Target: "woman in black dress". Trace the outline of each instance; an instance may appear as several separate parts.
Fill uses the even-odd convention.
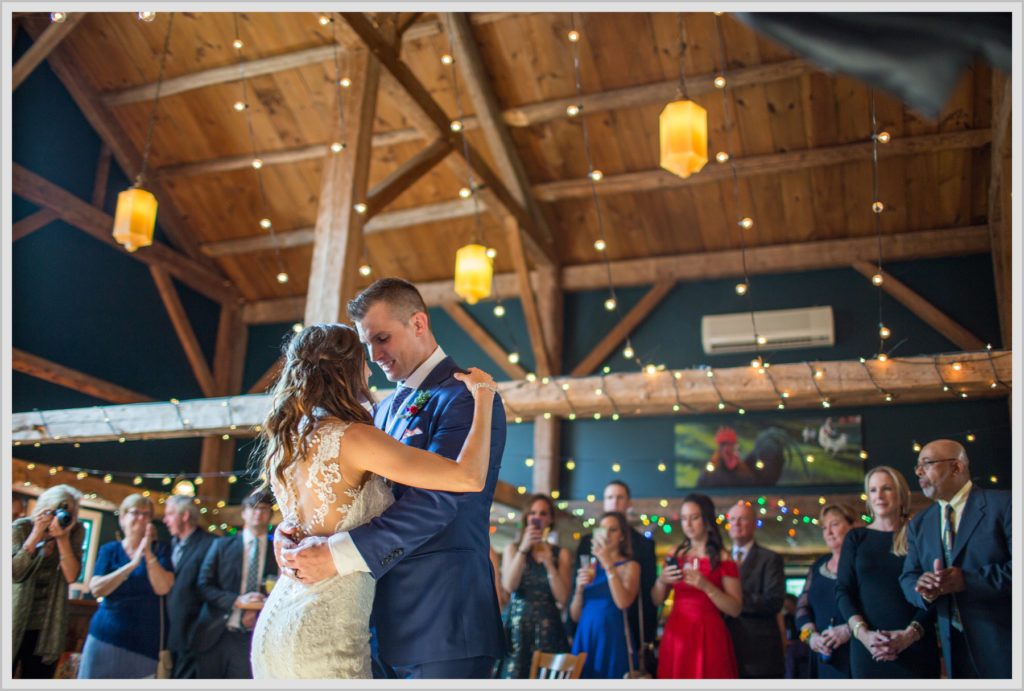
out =
[[[853,511],[846,505],[831,503],[823,507],[820,514],[820,522],[824,540],[831,552],[818,559],[811,567],[807,575],[803,591],[798,599],[796,614],[796,624],[800,629],[800,639],[806,641],[811,650],[810,663],[810,677],[821,679],[850,679],[850,629],[838,609],[836,595],[837,571],[844,539],[856,521]]]
[[[554,652],[569,652],[570,646],[562,621],[559,606],[564,606],[569,594],[572,568],[569,552],[547,542],[547,534],[553,526],[555,507],[548,495],[538,494],[531,497],[522,538],[519,543],[511,542],[504,553],[501,579],[503,588],[512,594],[505,620],[506,637],[509,643],[509,654],[498,663],[497,677],[501,678],[522,679],[529,677],[533,651]]]
[[[913,606],[903,596],[899,580],[907,550],[907,525],[909,521],[910,492],[905,478],[896,470],[886,465],[870,470],[865,479],[868,512],[873,518],[867,528],[854,528],[846,536],[840,556],[836,589],[837,604],[856,641],[850,644],[852,678],[937,678],[939,674],[939,658],[933,613]]]

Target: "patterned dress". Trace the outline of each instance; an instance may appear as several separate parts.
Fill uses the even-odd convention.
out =
[[[513,593],[506,612],[505,625],[506,638],[509,644],[509,655],[499,662],[498,677],[509,679],[524,679],[528,677],[534,651],[538,650],[549,653],[569,652],[570,645],[561,620],[561,614],[549,584],[546,567],[528,555],[519,586]],[[561,547],[552,546],[552,559],[557,565]]]

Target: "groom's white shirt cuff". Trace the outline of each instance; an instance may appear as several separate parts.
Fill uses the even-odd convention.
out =
[[[328,539],[328,545],[336,568],[339,575],[344,575],[355,572],[360,571],[369,573],[371,571],[350,536],[349,532],[341,532],[331,535]]]

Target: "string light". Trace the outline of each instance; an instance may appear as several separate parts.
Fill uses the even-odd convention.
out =
[[[725,163],[729,161],[730,156],[727,152],[723,151],[718,151],[715,156],[717,162],[721,164],[721,163]]]
[[[604,239],[598,238],[594,243],[594,247],[597,251],[602,252],[606,249],[606,243]]]
[[[241,112],[247,109],[247,104],[243,101],[236,101],[233,105],[233,109],[238,112]]]
[[[714,86],[718,89],[723,89],[727,86],[727,81],[725,77],[721,75],[717,75],[713,80]]]
[[[744,282],[736,283],[735,290],[736,294],[740,296],[746,295],[749,288],[748,284]]]
[[[62,23],[66,21],[67,17],[67,13],[63,12],[50,12],[50,19],[52,23]]]
[[[152,23],[156,18],[156,12],[148,11],[139,11],[137,14],[139,20],[148,23]]]
[[[566,113],[568,117],[577,117],[582,110],[582,105],[578,104],[571,104],[566,107]]]
[[[321,26],[326,26],[332,23],[332,18],[327,15],[319,15],[318,21]]]
[[[334,141],[330,146],[331,151],[334,153],[339,153],[344,150],[345,146],[346,145],[341,142]]]
[[[339,86],[346,89],[352,86],[352,80],[348,77],[343,77],[338,80]]]
[[[289,280],[289,276],[287,272],[280,272],[276,275],[276,279],[279,284],[286,284]]]
[[[614,311],[617,306],[617,302],[614,297],[608,297],[604,302],[604,306],[607,311]]]
[[[742,217],[738,223],[739,227],[745,230],[750,230],[754,224],[752,218],[748,217]]]
[[[495,317],[502,317],[506,314],[506,310],[504,306],[498,303],[493,309],[493,313]]]
[[[580,40],[580,34],[577,30],[573,29],[567,33],[567,37],[570,42],[576,43]]]
[[[237,38],[233,41],[232,46],[237,50],[241,50],[244,46],[244,44],[242,40],[238,38]]]
[[[507,358],[509,363],[513,364],[517,364],[520,359],[519,353],[514,351],[508,354]]]
[[[448,66],[452,65],[455,61],[453,56],[449,53],[445,53],[441,55],[440,60],[443,65]]]
[[[459,132],[463,130],[464,125],[461,119],[455,119],[450,122],[450,127],[451,131],[455,132]]]

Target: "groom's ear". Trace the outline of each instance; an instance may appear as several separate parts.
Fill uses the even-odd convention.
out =
[[[430,331],[429,318],[426,313],[419,311],[412,314],[411,321],[414,327],[414,334],[418,337]]]

